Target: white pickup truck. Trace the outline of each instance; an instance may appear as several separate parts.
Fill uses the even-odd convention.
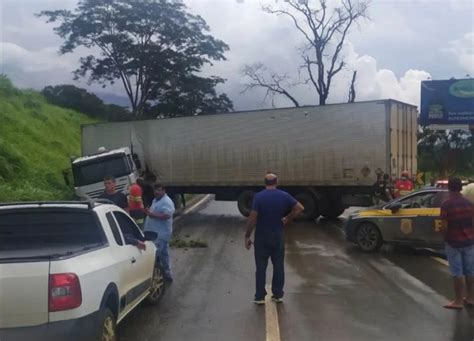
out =
[[[156,233],[150,231],[143,234],[126,212],[114,205],[95,202],[44,202],[40,203],[0,204],[0,340],[116,340],[115,326],[141,302],[157,303],[163,295],[165,287],[160,263],[156,256],[156,249],[151,240],[156,239]],[[137,240],[145,242],[146,250],[140,249],[136,246]]]

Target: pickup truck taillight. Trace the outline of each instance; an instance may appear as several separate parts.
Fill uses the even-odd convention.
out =
[[[51,274],[49,277],[49,312],[62,311],[76,308],[80,306],[82,302],[82,294],[79,279],[76,274],[70,273],[64,273],[60,274]]]

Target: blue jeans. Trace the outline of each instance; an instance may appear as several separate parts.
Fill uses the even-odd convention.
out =
[[[447,243],[445,245],[445,250],[448,261],[451,274],[454,277],[464,277],[462,276],[474,277],[474,245],[469,246],[465,247],[455,248]]]
[[[157,248],[157,255],[162,265],[164,273],[164,277],[167,278],[172,278],[171,271],[171,264],[169,254],[169,240],[157,239],[154,242]]]
[[[260,300],[264,299],[267,293],[265,288],[266,282],[266,271],[269,257],[271,259],[273,266],[272,291],[274,297],[280,298],[283,297],[284,293],[283,289],[285,280],[284,267],[285,244],[282,236],[263,236],[261,237],[256,237],[254,244],[256,271],[256,290],[255,299]]]

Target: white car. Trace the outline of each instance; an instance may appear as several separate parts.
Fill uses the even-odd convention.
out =
[[[116,325],[132,310],[144,300],[153,304],[158,303],[164,292],[164,279],[159,261],[156,257],[156,249],[152,241],[158,236],[153,232],[143,233],[126,212],[114,205],[95,202],[45,202],[41,203],[0,204],[0,340],[116,340]],[[145,242],[146,249],[142,250],[135,246],[138,240]]]

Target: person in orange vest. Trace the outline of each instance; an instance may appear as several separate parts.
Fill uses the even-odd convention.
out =
[[[137,179],[137,181],[130,186],[129,189],[128,203],[130,216],[132,217],[140,228],[143,229],[144,220],[145,216],[145,211],[142,198],[143,192],[142,188],[139,184],[141,179]]]
[[[414,191],[414,187],[413,183],[410,179],[409,174],[407,171],[403,171],[401,175],[401,178],[399,179],[395,182],[394,197],[397,198],[404,196]]]

